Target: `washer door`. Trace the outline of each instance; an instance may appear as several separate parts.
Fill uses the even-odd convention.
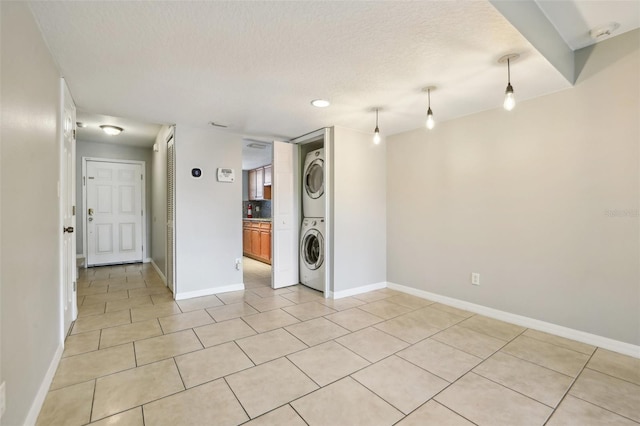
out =
[[[324,191],[324,161],[321,159],[316,159],[310,163],[305,171],[305,189],[307,193],[312,199],[316,199],[323,195]]]
[[[317,229],[312,229],[306,232],[302,240],[301,251],[302,258],[308,268],[312,270],[316,270],[323,264],[324,256],[324,242],[322,234]]]

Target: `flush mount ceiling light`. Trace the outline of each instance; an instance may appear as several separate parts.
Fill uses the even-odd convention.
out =
[[[505,91],[505,97],[504,101],[503,106],[505,110],[510,111],[515,107],[515,102],[514,91],[512,86],[510,82],[510,62],[518,59],[521,55],[514,53],[508,54],[502,57],[497,61],[500,63],[507,63],[508,71],[508,84]]]
[[[381,109],[382,108],[377,107],[372,109],[376,112],[376,126],[374,130],[374,134],[373,139],[374,144],[380,144],[381,140],[380,131],[379,132],[378,121],[378,114]]]
[[[112,136],[117,135],[119,135],[123,130],[123,128],[117,126],[111,125],[100,125],[99,127],[107,134]]]
[[[428,106],[426,123],[426,127],[430,130],[434,128],[435,124],[435,123],[432,110],[430,104],[430,95],[431,91],[435,91],[436,90],[436,86],[429,86],[424,88],[423,87],[423,92],[427,92],[428,96]]]
[[[311,105],[315,106],[313,107],[324,108],[330,106],[330,102],[328,100],[322,99],[316,99],[311,101]]]
[[[87,126],[87,124],[86,123],[77,121],[76,123],[77,127],[82,128],[86,128]]]
[[[612,22],[607,24],[591,29],[589,33],[592,39],[597,40],[609,36],[620,27],[620,24],[616,22]]]

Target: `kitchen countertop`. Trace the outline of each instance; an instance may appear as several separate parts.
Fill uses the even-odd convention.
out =
[[[266,222],[271,222],[272,220],[272,218],[245,218],[247,217],[243,218],[243,221],[250,221],[261,222],[259,221]]]

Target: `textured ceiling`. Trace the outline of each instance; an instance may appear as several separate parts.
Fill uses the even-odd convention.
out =
[[[77,122],[81,122],[87,127],[77,127],[77,139],[81,141],[87,141],[103,143],[111,143],[130,146],[143,147],[151,147],[154,143],[161,126],[156,124],[141,123],[140,121],[117,117],[88,113],[79,109],[76,116]],[[110,136],[100,129],[99,125],[112,125],[124,128],[123,132],[116,136]]]
[[[380,127],[383,134],[392,134],[424,126],[427,99],[421,88],[430,84],[440,87],[432,95],[432,106],[436,119],[441,121],[501,106],[506,82],[506,67],[496,62],[504,53],[517,52],[522,56],[512,67],[512,82],[519,101],[570,87],[569,83],[487,1],[425,2],[154,2],[48,1],[30,3],[45,39],[68,84],[78,107],[84,111],[155,123],[174,123],[205,127],[210,120],[226,124],[234,132],[256,137],[292,138],[321,127],[335,124],[371,132],[375,122],[374,106],[381,106]],[[308,103],[314,98],[328,98],[333,105],[319,110]]]

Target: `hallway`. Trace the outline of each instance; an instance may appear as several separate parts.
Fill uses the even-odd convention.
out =
[[[640,360],[540,332],[499,321],[388,289],[336,300],[325,299],[318,293],[301,286],[271,290],[267,265],[244,258],[246,290],[175,302],[152,266],[144,264],[83,269],[78,290],[79,317],[66,341],[66,348],[38,421],[38,425],[116,425],[235,425],[254,419],[251,425],[375,425],[476,424],[543,425],[573,424],[637,424],[640,420]]]

